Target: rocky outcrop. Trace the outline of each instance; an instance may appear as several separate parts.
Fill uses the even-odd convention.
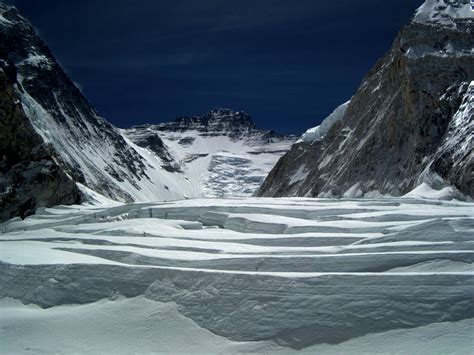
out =
[[[177,171],[166,169],[169,165],[165,153],[161,156],[151,154],[123,136],[121,131],[99,116],[80,91],[62,69],[47,46],[39,37],[29,22],[19,14],[15,7],[0,4],[0,51],[3,59],[13,64],[17,72],[17,82],[14,88],[17,99],[32,127],[55,157],[55,161],[59,169],[76,182],[106,197],[121,202],[181,199],[185,196],[198,197],[197,193],[186,185],[185,177]]]
[[[38,36],[31,25],[14,7],[0,4],[0,48],[1,58],[10,63],[17,74],[17,79],[12,89],[26,122],[48,150],[58,174],[76,182],[87,198],[103,198],[95,195],[94,191],[110,199],[123,202],[159,200],[173,200],[206,196],[224,196],[230,191],[234,194],[253,194],[278,158],[288,149],[294,139],[268,131],[258,130],[248,114],[224,109],[214,110],[202,116],[179,118],[172,122],[156,125],[146,125],[124,130],[117,129],[98,114],[58,64],[48,47]],[[6,212],[16,204],[3,198],[6,218],[11,215]],[[6,191],[11,188],[10,178],[2,174]],[[25,166],[22,175],[33,174],[32,166]],[[5,121],[6,132],[13,128],[10,121]],[[34,201],[37,191],[28,191]],[[66,203],[70,200],[57,198],[58,203]],[[34,211],[35,204],[28,208]]]
[[[163,168],[169,171],[182,172],[186,178],[187,185],[193,187],[200,196],[209,197],[222,197],[250,195],[254,194],[278,159],[286,152],[295,140],[295,136],[286,136],[270,131],[258,129],[250,116],[243,112],[238,112],[228,109],[215,109],[201,116],[185,117],[178,118],[171,122],[137,126],[122,131],[124,135],[137,145],[150,151],[161,158]]]
[[[177,118],[171,122],[158,124],[153,127],[158,131],[166,131],[183,132],[192,130],[196,130],[202,134],[206,134],[210,135],[217,134],[225,134],[237,138],[257,129],[255,124],[249,115],[243,112],[236,112],[229,109],[215,109],[202,116],[182,117]]]
[[[129,148],[121,136],[110,123],[99,117],[80,91],[69,78],[58,64],[49,49],[36,33],[28,21],[21,17],[14,7],[0,5],[1,18],[0,25],[0,49],[7,59],[15,64],[18,74],[18,95],[26,114],[35,129],[57,152],[61,158],[59,162],[62,168],[75,180],[109,197],[131,201],[132,196],[115,184],[113,180],[123,181],[128,180],[132,185],[137,179],[145,178],[144,165],[137,153]],[[105,145],[109,147],[106,154],[101,154]],[[109,158],[101,163],[101,157]]]
[[[136,126],[130,129],[124,129],[123,132],[128,138],[138,146],[152,151],[161,161],[161,167],[170,172],[182,172],[180,165],[175,161],[167,146],[165,144],[157,131],[151,129],[150,125],[142,125],[140,126]]]
[[[473,162],[472,83],[474,76],[474,37],[472,33],[472,19],[464,11],[469,5],[469,0],[445,1],[428,0],[418,11],[412,22],[401,30],[388,54],[379,61],[364,79],[340,120],[336,121],[322,138],[311,142],[300,141],[278,162],[259,190],[259,196],[338,196],[355,197],[372,196],[380,194],[403,195],[425,181],[436,188],[448,185],[454,186],[463,194],[474,197],[472,172]]]
[[[66,204],[79,203],[81,199],[81,193],[72,179],[66,175],[58,164],[53,151],[45,144],[43,140],[35,131],[25,114],[20,103],[14,87],[17,75],[15,66],[0,58],[0,150],[1,154],[0,167],[0,221],[19,216],[23,218],[32,213],[39,207],[49,207],[60,204]]]

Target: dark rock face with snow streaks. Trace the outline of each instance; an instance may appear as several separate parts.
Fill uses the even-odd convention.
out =
[[[228,132],[233,135],[237,135],[239,133],[245,133],[257,129],[255,124],[249,115],[243,112],[237,112],[227,109],[215,109],[201,116],[187,117],[180,117],[171,122],[159,124],[155,127],[159,131],[181,131],[196,130],[200,132],[206,132],[210,133],[215,132]]]
[[[49,49],[37,35],[27,20],[22,17],[14,7],[0,4],[0,51],[2,59],[13,63],[18,74],[16,89],[18,99],[26,115],[42,140],[56,150],[60,167],[76,181],[95,189],[108,196],[130,201],[133,200],[129,194],[110,182],[110,180],[129,180],[133,185],[133,180],[145,178],[144,165],[134,151],[127,148],[125,141],[110,123],[99,117],[81,93],[58,64]],[[93,156],[101,151],[105,145],[110,153],[109,161],[98,167]]]
[[[311,142],[299,141],[276,165],[260,189],[259,196],[335,196],[358,197],[381,194],[402,195],[424,182],[437,189],[452,185],[463,194],[474,197],[473,169],[474,165],[474,124],[473,120],[474,68],[474,16],[468,0],[447,1],[429,0],[419,8],[413,20],[401,30],[388,54],[379,61],[363,80],[341,119],[334,123],[325,136]]]
[[[17,74],[14,65],[0,59],[0,150],[1,154],[0,169],[0,221],[18,216],[23,218],[32,213],[39,207],[49,207],[60,204],[80,203],[81,195],[79,190],[71,178],[65,174],[57,163],[57,158],[52,150],[46,145],[35,131],[25,114],[20,104],[14,88]]]
[[[74,182],[76,195],[81,190],[83,195],[88,198],[96,193],[113,200],[124,202],[151,200],[183,199],[184,195],[195,196],[194,191],[186,187],[184,176],[169,168],[169,157],[164,146],[162,154],[153,155],[131,142],[115,127],[98,114],[60,66],[47,46],[39,37],[29,22],[19,14],[15,7],[0,4],[0,57],[2,68],[15,75],[2,78],[2,84],[5,88],[2,99],[6,101],[2,109],[2,123],[5,134],[24,132],[25,126],[33,139],[29,142],[12,142],[11,136],[6,137],[1,156],[8,156],[4,160],[11,161],[10,152],[14,151],[13,146],[20,147],[25,160],[30,152],[33,162],[38,154],[36,147],[43,146],[48,150],[55,172],[62,180]],[[2,196],[8,191],[8,199],[2,197],[2,219],[12,216],[9,211],[24,203],[19,190],[30,184],[37,184],[33,167],[25,166],[20,180],[15,184],[10,183],[12,178],[2,173]],[[39,184],[42,192],[33,187],[29,190],[31,201],[36,201],[38,193],[44,195],[41,202],[29,204],[20,215],[32,214],[37,206],[76,202],[78,198],[63,198],[61,190],[70,197],[71,189],[57,189],[52,185]]]
[[[84,199],[107,199],[123,202],[162,200],[173,200],[206,196],[225,196],[229,194],[253,194],[277,160],[290,146],[295,137],[286,137],[270,131],[258,130],[248,114],[225,109],[216,109],[202,116],[179,118],[172,122],[155,125],[145,125],[126,130],[118,129],[99,115],[62,69],[47,46],[39,37],[29,22],[21,16],[14,7],[0,4],[0,58],[4,67],[14,74],[9,83],[3,82],[9,89],[8,104],[2,112],[6,132],[15,131],[23,122],[34,137],[31,146],[24,142],[11,142],[11,137],[5,137],[5,144],[20,146],[26,150],[39,146],[47,147],[54,169],[61,178],[72,183],[76,194],[82,193]],[[19,189],[33,182],[34,173],[25,165],[22,177],[15,185],[11,183],[13,177],[2,174],[2,220],[19,214],[23,216],[34,213],[35,207],[61,203],[72,203],[80,199],[70,196],[72,191],[64,188],[66,199],[52,187],[42,185],[42,194],[55,197],[43,203],[28,203],[21,211],[10,214],[10,208],[15,209],[26,202],[20,196]],[[25,191],[25,199],[34,201],[39,193],[35,188],[30,190],[31,196]],[[2,156],[8,155],[14,149],[10,146],[2,149]],[[16,109],[23,120],[21,121],[11,115]],[[15,109],[7,110],[9,104],[14,105]]]
[[[182,172],[186,176],[187,184],[194,187],[201,196],[212,197],[222,197],[250,195],[256,191],[278,159],[284,154],[295,140],[295,136],[284,136],[273,131],[259,129],[249,115],[243,112],[220,108],[212,110],[200,116],[179,117],[170,122],[136,126],[122,131],[130,140],[139,146],[149,150],[161,157],[166,163],[161,166],[168,171]]]

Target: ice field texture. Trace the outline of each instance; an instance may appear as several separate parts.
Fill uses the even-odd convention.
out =
[[[15,219],[0,225],[0,281],[1,353],[113,351],[119,353],[160,351],[169,353],[198,352],[291,352],[302,349],[308,352],[374,352],[421,351],[465,353],[473,350],[474,286],[474,204],[466,202],[411,198],[359,200],[354,199],[247,198],[243,199],[210,199],[104,206],[73,206],[44,209],[24,220]]]

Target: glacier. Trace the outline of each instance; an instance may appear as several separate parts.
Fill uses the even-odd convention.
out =
[[[340,106],[319,125],[306,131],[299,139],[258,128],[245,112],[217,108],[201,116],[180,117],[168,123],[148,124],[125,129],[116,128],[99,115],[65,73],[29,23],[14,8],[0,3],[0,36],[4,41],[6,54],[0,53],[0,91],[3,143],[13,135],[26,138],[24,144],[4,144],[8,157],[0,168],[0,203],[13,201],[13,209],[1,215],[0,234],[0,353],[16,354],[37,353],[267,353],[271,354],[314,353],[470,353],[474,347],[474,203],[460,193],[472,196],[474,82],[472,78],[471,14],[468,0],[427,0],[417,11],[410,25],[401,31],[391,52],[373,68],[353,98]],[[250,197],[291,145],[291,149],[267,182],[267,196],[296,195],[308,197]],[[312,190],[316,178],[329,186]],[[405,102],[413,116],[398,112]],[[366,123],[358,125],[360,113]]]
[[[184,176],[186,186],[193,191],[192,195],[184,194],[186,198],[197,197],[215,197],[250,196],[257,190],[277,161],[290,147],[297,137],[289,135],[282,135],[272,131],[258,129],[250,116],[245,113],[222,108],[212,110],[206,114],[199,116],[178,118],[171,122],[138,126],[122,130],[123,134],[136,144],[167,161],[165,169],[179,175]],[[157,145],[157,141],[163,142]]]
[[[0,225],[0,279],[2,284],[0,305],[2,346],[14,353],[23,353],[30,349],[43,352],[132,351],[154,352],[158,348],[169,353],[196,352],[230,352],[287,353],[299,350],[310,352],[377,351],[403,351],[439,343],[439,349],[462,352],[470,347],[468,332],[473,327],[474,251],[472,241],[474,210],[472,203],[408,196],[388,199],[214,198],[169,202],[90,204],[44,208],[26,219],[13,219]],[[434,343],[428,341],[413,345],[420,334],[426,337],[445,334]],[[65,335],[57,343],[49,331]],[[12,336],[16,329],[22,329],[22,337]],[[95,333],[86,324],[98,324]],[[184,333],[190,342],[181,339]]]

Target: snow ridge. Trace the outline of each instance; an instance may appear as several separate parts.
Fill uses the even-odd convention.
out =
[[[58,311],[64,307],[94,307],[94,302],[123,302],[126,296],[130,307],[143,305],[143,298],[150,307],[137,319],[135,311],[127,312],[133,325],[148,331],[163,329],[162,324],[173,327],[175,316],[153,317],[155,302],[176,306],[176,315],[190,319],[199,327],[233,341],[274,341],[288,350],[308,348],[325,344],[337,344],[386,331],[407,331],[441,322],[455,322],[474,318],[472,295],[474,291],[474,252],[472,238],[473,203],[451,202],[409,198],[357,200],[346,199],[262,198],[212,199],[102,206],[70,206],[39,210],[35,216],[0,224],[1,297],[8,297]],[[5,322],[2,314],[1,336],[16,354],[19,342],[32,333],[27,331],[20,337],[2,335],[18,333],[18,323]],[[131,330],[129,320],[122,323],[115,317],[109,326],[121,325],[125,338]],[[157,344],[155,349],[167,349],[168,341],[160,347],[154,333],[145,343]],[[472,336],[466,331],[459,337],[461,344],[470,343]],[[200,342],[194,352],[209,352],[205,342]],[[29,346],[44,344],[44,337],[38,337]],[[449,343],[447,354],[453,352],[457,344]],[[142,332],[131,332],[131,342]],[[356,353],[367,349],[359,344]],[[48,333],[48,339],[58,334],[53,331]],[[49,341],[50,346],[56,347],[57,341]],[[112,352],[109,347],[98,352]]]
[[[429,24],[435,24],[450,27],[456,27],[456,22],[461,21],[472,21],[474,18],[474,13],[473,6],[470,0],[426,0],[417,10],[413,20],[415,22]]]
[[[200,197],[250,196],[256,191],[276,162],[289,148],[294,141],[296,137],[280,135],[274,132],[257,129],[250,116],[242,112],[237,112],[227,109],[217,109],[201,116],[179,118],[171,122],[149,125],[136,126],[122,131],[128,138],[151,153],[163,158],[166,153],[168,168],[181,172],[186,179],[188,185],[192,187]]]
[[[309,144],[313,144],[316,140],[321,140],[335,123],[343,119],[345,113],[350,102],[349,100],[336,108],[329,116],[324,119],[320,125],[309,129],[301,136],[299,141],[302,141]]]

